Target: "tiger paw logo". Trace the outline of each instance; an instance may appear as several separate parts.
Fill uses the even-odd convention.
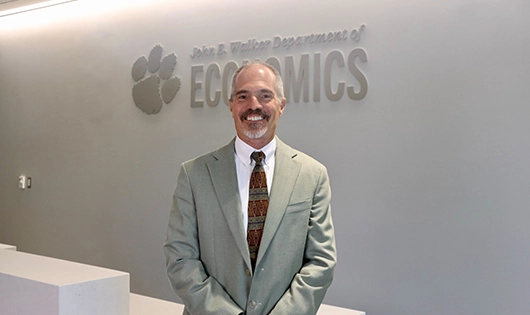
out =
[[[157,44],[151,51],[148,58],[144,56],[139,57],[133,65],[132,70],[132,77],[135,82],[132,93],[134,102],[138,108],[147,114],[157,114],[162,109],[163,105],[171,102],[180,88],[181,80],[179,77],[173,76],[173,72],[177,63],[177,57],[174,52],[166,56],[162,59],[163,46]]]

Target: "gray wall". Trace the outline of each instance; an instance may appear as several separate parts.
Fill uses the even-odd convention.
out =
[[[235,135],[227,106],[191,108],[191,67],[246,59],[293,56],[297,61],[303,54],[327,56],[334,49],[347,54],[356,47],[368,53],[368,63],[356,63],[368,80],[368,94],[361,100],[328,101],[322,89],[321,102],[290,102],[280,121],[279,135],[285,142],[314,156],[328,166],[333,187],[333,211],[340,255],[335,280],[324,302],[365,311],[370,315],[408,314],[530,314],[529,222],[530,192],[529,105],[530,3],[522,0],[491,1],[347,1],[331,0],[310,4],[306,1],[117,1],[81,0],[51,8],[0,18],[0,243],[14,244],[24,251],[131,272],[131,291],[168,300],[176,300],[165,278],[162,244],[179,163],[228,142]],[[164,46],[164,55],[174,52],[179,56],[175,72],[183,81],[179,93],[156,115],[146,115],[133,103],[131,69],[134,62],[157,44]],[[252,38],[261,39],[358,28],[365,23],[362,40],[192,59],[192,48]],[[331,84],[360,85],[348,71],[335,66]],[[16,181],[21,173],[33,177],[33,188],[19,191]]]

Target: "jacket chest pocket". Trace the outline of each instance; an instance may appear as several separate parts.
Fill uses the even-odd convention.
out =
[[[285,214],[294,214],[305,211],[309,211],[311,207],[311,201],[312,200],[309,199],[305,200],[291,203],[287,206]]]

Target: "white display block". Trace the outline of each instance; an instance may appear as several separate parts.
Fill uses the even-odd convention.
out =
[[[5,250],[11,250],[16,251],[16,246],[4,244],[0,244],[0,250],[4,249]]]
[[[82,264],[41,256],[10,250],[0,250],[0,314],[5,315],[113,315],[129,315],[129,274],[123,272]]]
[[[130,293],[130,315],[150,315],[154,314],[159,315],[178,315],[182,314],[184,309],[184,305],[182,304],[167,301],[153,298],[136,294]]]
[[[182,304],[167,301],[131,293],[130,298],[130,315],[150,315],[154,314],[159,315],[177,315],[183,313],[184,307]],[[326,305],[321,305],[316,315],[366,315],[365,312]]]
[[[366,313],[362,311],[355,310],[349,309],[333,306],[322,304],[319,309],[317,313],[317,315],[366,315]]]

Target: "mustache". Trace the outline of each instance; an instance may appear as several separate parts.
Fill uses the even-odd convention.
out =
[[[270,115],[262,110],[260,109],[248,109],[240,115],[240,119],[243,120],[248,116],[251,115],[259,115],[268,120],[270,117]]]

